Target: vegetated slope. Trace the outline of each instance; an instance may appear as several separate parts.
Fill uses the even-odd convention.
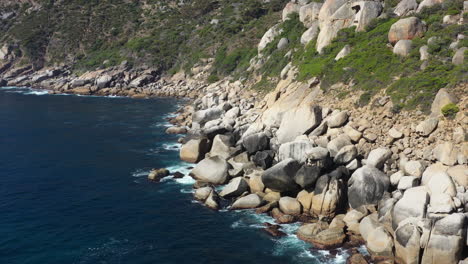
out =
[[[440,88],[455,86],[467,80],[467,63],[453,64],[452,59],[457,49],[468,46],[466,38],[459,38],[468,32],[467,20],[462,0],[450,0],[410,13],[406,16],[415,16],[425,23],[425,35],[413,38],[408,56],[399,56],[393,53],[388,38],[390,27],[405,15],[399,17],[393,12],[398,2],[385,0],[383,12],[362,31],[356,32],[354,26],[342,29],[334,40],[319,54],[316,50],[317,37],[305,45],[301,44],[301,36],[307,29],[299,19],[297,12],[292,12],[287,20],[281,21],[281,14],[288,1],[283,0],[249,0],[236,2],[225,0],[162,1],[150,0],[135,1],[121,0],[89,0],[30,1],[8,1],[3,3],[0,43],[12,45],[18,60],[23,64],[31,63],[37,68],[62,64],[70,65],[78,72],[116,65],[125,60],[137,67],[152,67],[164,73],[175,73],[182,70],[189,75],[194,65],[202,65],[212,61],[208,79],[211,83],[226,77],[232,80],[256,82],[252,87],[264,91],[271,90],[280,79],[280,74],[287,65],[297,71],[296,79],[302,82],[317,76],[321,81],[321,87],[326,91],[335,83],[343,83],[362,94],[356,105],[367,105],[373,96],[383,89],[392,97],[396,112],[402,108],[413,109],[419,107],[425,109]],[[259,54],[257,47],[263,35],[275,24],[281,31]],[[442,23],[445,15],[464,16],[464,23]],[[351,48],[349,54],[339,60],[334,59],[346,44]],[[430,58],[421,61],[419,49],[425,44]],[[277,48],[281,38],[289,39],[286,48]],[[343,90],[337,95],[345,98],[351,91]],[[305,2],[322,2],[318,1],[300,1],[302,6]]]
[[[182,67],[186,64],[192,64],[202,57],[212,57],[220,45],[230,50],[241,48],[246,50],[253,49],[264,32],[277,18],[277,12],[282,9],[285,1],[272,1],[266,4],[256,0],[239,1],[237,4],[227,0],[215,1],[208,0],[176,1],[143,0],[139,1],[117,0],[71,0],[53,1],[16,1],[3,2],[2,15],[12,12],[7,19],[3,19],[0,29],[0,43],[14,44],[18,47],[16,51],[18,57],[23,57],[24,63],[32,62],[37,68],[61,63],[72,64],[78,69],[94,69],[102,65],[113,66],[124,60],[140,65],[166,70]]]

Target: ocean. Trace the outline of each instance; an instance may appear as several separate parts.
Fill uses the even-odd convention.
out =
[[[0,263],[7,264],[130,263],[134,264],[153,263],[317,263],[345,263],[346,253],[340,250],[333,256],[327,251],[309,249],[310,245],[298,239],[294,234],[299,225],[291,224],[282,226],[287,236],[280,238],[270,237],[262,228],[264,222],[274,223],[273,219],[265,215],[257,215],[251,211],[213,211],[193,201],[191,185],[195,182],[188,176],[176,180],[168,178],[159,183],[148,181],[146,177],[151,168],[166,168],[188,174],[192,165],[181,162],[178,157],[180,145],[176,143],[178,136],[165,134],[167,119],[185,101],[169,98],[140,100],[118,97],[103,97],[64,95],[50,95],[46,92],[26,88],[0,87]]]

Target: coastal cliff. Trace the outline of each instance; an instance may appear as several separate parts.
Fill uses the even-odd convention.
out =
[[[297,1],[257,1],[259,8],[242,6],[232,16],[244,15],[241,29],[229,35],[229,41],[240,41],[238,48],[223,42],[202,47],[212,52],[186,65],[179,64],[178,60],[152,65],[130,53],[128,59],[102,61],[92,69],[78,68],[86,63],[62,62],[54,66],[51,53],[24,63],[28,53],[21,43],[5,43],[0,53],[0,86],[29,86],[46,89],[53,93],[70,93],[88,95],[145,97],[166,96],[192,98],[178,113],[167,133],[186,134],[180,153],[181,160],[196,164],[190,174],[197,182],[194,186],[194,197],[211,209],[221,209],[227,202],[232,210],[255,209],[258,214],[271,214],[279,225],[298,221],[303,223],[296,235],[317,248],[328,249],[365,244],[370,258],[353,251],[348,263],[465,263],[468,256],[468,174],[467,109],[466,18],[468,3],[459,1],[404,1],[397,2],[327,0],[323,2]],[[223,25],[224,0],[203,9],[204,19],[197,30],[216,31],[217,25]],[[166,170],[152,172],[149,178],[153,180],[169,175]],[[267,232],[281,236],[281,226],[267,226]],[[39,12],[46,7],[26,2],[31,12]],[[247,32],[252,35],[255,43],[243,47]],[[170,4],[171,10],[182,10],[184,3]],[[252,33],[264,22],[261,35]],[[22,15],[12,8],[10,18]],[[177,57],[187,55],[177,49]]]

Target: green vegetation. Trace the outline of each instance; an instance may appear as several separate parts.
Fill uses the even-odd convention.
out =
[[[450,103],[446,105],[441,109],[442,114],[446,117],[453,117],[459,112],[459,108],[456,104],[452,103]]]

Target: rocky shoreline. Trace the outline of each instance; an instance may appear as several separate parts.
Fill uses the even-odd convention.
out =
[[[295,82],[290,74],[280,81],[273,92],[262,94],[249,89],[239,82],[221,81],[209,85],[199,79],[178,75],[171,78],[158,77],[156,72],[127,69],[123,63],[118,67],[86,73],[80,76],[73,76],[65,69],[51,69],[35,72],[30,69],[10,69],[3,77],[2,85],[18,85],[46,89],[53,93],[71,93],[83,95],[126,96],[137,98],[164,96],[192,98],[170,121],[174,126],[167,129],[166,133],[187,135],[178,141],[183,144],[180,153],[181,160],[195,164],[190,174],[197,181],[194,187],[194,198],[210,208],[217,210],[227,203],[230,210],[252,209],[259,214],[270,214],[279,225],[266,224],[265,231],[274,236],[282,236],[281,224],[301,222],[297,237],[311,244],[312,248],[331,250],[341,247],[350,249],[349,263],[457,263],[467,257],[468,173],[467,165],[468,149],[466,129],[468,119],[465,114],[467,103],[466,97],[457,98],[442,88],[432,104],[432,112],[429,116],[416,112],[394,112],[392,104],[386,96],[378,97],[372,105],[358,109],[351,102],[356,98],[337,100],[333,93],[324,94],[320,87],[320,80],[313,79],[306,83]],[[463,108],[451,119],[441,116],[441,108],[452,101]],[[166,169],[152,171],[148,179],[157,181],[170,174]],[[365,244],[370,256],[364,256],[355,250],[361,244]]]
[[[260,214],[270,214],[279,225],[266,224],[265,230],[273,236],[282,236],[280,224],[302,222],[297,234],[298,238],[310,243],[313,248],[332,250],[339,247],[355,248],[364,243],[371,257],[352,251],[347,263],[464,263],[467,256],[468,171],[467,167],[468,147],[465,128],[468,120],[461,112],[450,120],[440,115],[440,107],[457,99],[444,89],[440,91],[432,105],[433,113],[428,116],[418,113],[393,113],[388,99],[381,96],[373,106],[373,113],[368,109],[346,109],[346,100],[337,103],[321,92],[318,79],[303,85],[287,79],[280,82],[274,91],[264,96],[251,91],[233,91],[232,84],[221,82],[205,87],[201,96],[179,111],[179,115],[171,120],[175,127],[168,128],[167,133],[188,133],[181,141],[180,157],[184,161],[196,164],[190,174],[197,181],[194,185],[194,197],[209,208],[217,210],[227,203],[230,210],[251,209]],[[466,98],[460,98],[460,105],[466,106]],[[335,109],[319,105],[335,105]]]

